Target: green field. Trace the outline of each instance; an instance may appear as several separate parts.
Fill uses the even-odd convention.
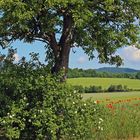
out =
[[[102,130],[103,130],[101,135],[97,137],[97,139],[112,140],[140,140],[140,118],[139,120],[140,112],[140,92],[123,92],[117,93],[113,92],[115,93],[100,93],[82,94],[82,95],[84,99],[92,98],[96,104],[103,107],[101,111],[100,109],[100,117],[103,118],[104,122],[103,120]]]
[[[109,99],[113,100],[126,99],[138,97],[140,98],[140,92],[114,92],[112,93],[90,93],[82,94],[83,98],[83,99],[87,99],[92,98],[94,100],[104,100]]]
[[[101,86],[106,89],[111,85],[119,85],[117,84],[125,85],[129,88],[134,89],[140,89],[140,80],[135,79],[121,78],[69,78],[67,81],[69,84],[74,85],[91,86],[89,85]]]
[[[95,134],[96,133],[97,133],[94,127],[93,129],[93,135],[94,139],[115,140],[139,140],[140,138],[140,118],[139,120],[140,112],[140,91],[130,91],[128,92],[112,92],[106,93],[108,92],[102,93],[84,93],[80,95],[82,95],[85,102],[89,100],[85,100],[91,98],[97,106],[97,109],[96,108],[93,110],[97,111],[96,114],[99,114],[100,118],[101,118],[102,122],[100,121],[96,123],[101,133]],[[102,86],[103,89],[107,89],[110,85],[125,85],[130,89],[136,90],[140,89],[140,80],[123,78],[72,78],[67,80],[67,83],[73,85],[82,85],[83,87],[87,87],[95,85],[96,86]],[[99,107],[100,109],[99,111],[98,109]]]

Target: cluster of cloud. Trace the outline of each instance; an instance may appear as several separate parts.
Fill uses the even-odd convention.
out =
[[[80,56],[77,60],[78,64],[83,64],[87,62],[88,61],[88,57],[84,55],[85,56]]]
[[[132,63],[138,63],[139,62],[140,64],[140,49],[139,49],[134,46],[130,46],[123,48],[121,52],[120,51],[120,55],[124,60],[125,61]]]
[[[134,46],[126,46],[128,47],[124,47],[120,49],[118,49],[120,50],[115,53],[118,55],[120,55],[123,60],[124,67],[128,67],[138,69],[140,69],[140,49],[139,49]],[[89,62],[88,58],[89,57],[84,54],[80,54],[82,55],[78,57],[76,62],[78,62],[76,63],[80,66],[84,66],[85,65],[90,67],[91,65],[89,64],[95,65],[100,67],[104,66],[102,63],[102,65],[98,63],[98,59],[95,58],[94,61]],[[88,61],[88,65],[87,63]]]

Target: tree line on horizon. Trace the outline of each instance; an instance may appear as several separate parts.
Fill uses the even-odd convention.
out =
[[[140,79],[140,72],[132,72],[130,73],[126,72],[121,72],[123,73],[119,72],[111,71],[113,72],[107,71],[109,72],[105,71],[99,71],[95,69],[85,69],[79,68],[81,69],[77,68],[70,68],[68,69],[67,78],[72,78],[87,77],[93,77],[108,78],[125,78],[136,79]],[[4,64],[1,60],[0,65],[0,70],[3,66],[4,68]],[[46,67],[48,67],[47,65]]]
[[[87,70],[75,68],[73,69],[69,68],[67,76],[68,78],[72,78],[87,77],[94,77],[109,78],[125,78],[136,79],[140,79],[140,72],[130,73],[121,73],[105,72],[100,72],[96,70],[92,69],[85,69]]]

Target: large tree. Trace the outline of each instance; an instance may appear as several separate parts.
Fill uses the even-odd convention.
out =
[[[139,27],[140,9],[140,0],[0,0],[0,44],[6,44],[3,42],[10,41],[14,41],[18,39],[29,43],[33,41],[38,40],[46,43],[49,58],[53,61],[53,72],[57,73],[60,69],[64,68],[65,71],[67,71],[70,51],[72,47],[81,47],[90,58],[94,58],[94,52],[97,51],[100,64],[101,63],[107,63],[120,65],[122,62],[121,58],[117,55],[115,55],[115,51],[119,48],[123,46],[129,45],[136,44],[138,40]]]

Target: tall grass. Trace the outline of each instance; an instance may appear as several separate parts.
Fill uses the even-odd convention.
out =
[[[140,118],[139,120],[140,112],[140,108],[138,102],[137,104],[125,105],[123,102],[122,105],[119,105],[119,104],[114,107],[111,108],[111,104],[110,106],[110,110],[106,109],[106,115],[104,127],[105,134],[104,137],[106,139],[110,139],[110,140],[115,138],[116,139],[128,139],[138,137],[140,136]]]
[[[100,112],[101,116],[102,119],[103,117],[103,127],[101,132],[97,135],[93,134],[95,139],[100,140],[127,140],[132,139],[139,137],[140,139],[140,97],[132,97],[125,99],[126,98],[113,100],[111,98],[107,98],[103,100],[96,100],[96,103],[100,106],[102,106],[102,112]]]

